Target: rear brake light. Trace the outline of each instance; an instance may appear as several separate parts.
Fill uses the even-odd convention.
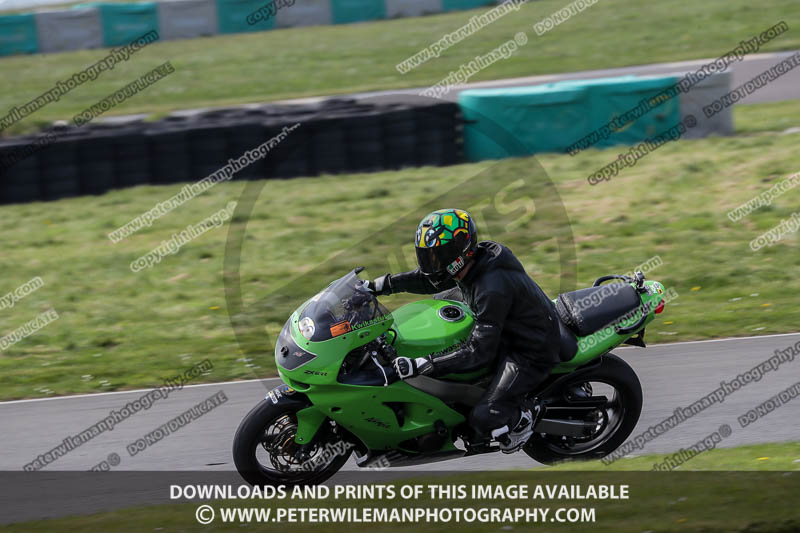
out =
[[[664,309],[665,305],[665,301],[662,299],[658,305],[655,309],[655,314],[657,314],[661,313]]]

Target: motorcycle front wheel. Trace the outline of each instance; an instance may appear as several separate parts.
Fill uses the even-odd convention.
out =
[[[311,485],[320,484],[336,473],[347,461],[352,451],[352,447],[343,442],[326,422],[320,429],[321,433],[309,447],[303,447],[295,442],[297,427],[296,412],[303,407],[296,404],[286,405],[274,404],[269,400],[263,400],[250,411],[241,422],[235,434],[233,444],[233,459],[238,472],[250,485]]]

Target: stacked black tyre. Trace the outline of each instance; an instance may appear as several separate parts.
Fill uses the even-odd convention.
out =
[[[261,120],[255,119],[247,119],[243,122],[238,122],[233,124],[229,131],[228,142],[229,158],[236,159],[240,158],[249,151],[253,150],[257,150],[262,143],[268,140],[266,136],[266,129]],[[236,180],[246,180],[263,179],[267,177],[265,158],[261,158],[255,161],[251,161],[248,165],[243,167],[234,174],[231,179]]]
[[[118,122],[116,126],[96,122],[80,128],[60,126],[50,131],[55,135],[40,146],[36,146],[38,137],[27,137],[0,143],[0,202],[11,203],[56,199],[87,194],[101,194],[109,190],[147,184],[165,184],[198,181],[216,172],[233,160],[237,161],[234,179],[288,178],[350,172],[371,172],[417,166],[440,166],[461,163],[461,118],[455,103],[438,103],[430,105],[367,104],[347,99],[336,99],[313,105],[265,106],[247,109],[226,109],[192,115],[178,115],[154,122]],[[247,153],[280,134],[282,140],[261,158],[245,157]]]
[[[443,103],[413,108],[417,132],[416,140],[417,166],[442,166],[455,164],[462,161],[460,118],[457,105],[450,103]]]
[[[416,166],[417,158],[417,119],[413,108],[408,105],[393,106],[385,111],[382,116],[383,126],[384,159],[385,169],[395,169]]]
[[[315,174],[337,174],[345,172],[349,169],[349,162],[345,129],[346,114],[332,114],[312,121],[309,125],[309,148],[314,165]]]
[[[117,186],[116,173],[116,164],[115,147],[118,130],[114,128],[89,127],[86,135],[78,145],[78,164],[81,187],[81,194],[102,194]]]
[[[29,153],[35,146],[33,137],[24,137],[0,144],[0,202],[5,204],[38,201],[42,199],[42,193],[40,179],[40,168],[39,153]]]
[[[149,150],[149,158],[151,162],[151,182],[157,184],[167,184],[191,181],[192,176],[191,172],[188,133],[188,129],[182,124],[177,124],[171,121],[165,121],[148,127],[144,132]]]
[[[116,181],[115,188],[124,188],[147,184],[151,181],[151,175],[148,140],[144,133],[144,125],[134,125],[119,131],[113,139]]]
[[[347,154],[349,162],[349,170],[359,172],[373,172],[385,169],[384,162],[384,147],[381,115],[379,111],[368,109],[355,109],[346,122],[347,127],[346,134]]]
[[[190,174],[192,180],[199,180],[214,173],[227,163],[228,157],[234,157],[232,153],[229,156],[228,138],[230,125],[222,119],[209,122],[197,120],[188,128],[187,139],[189,148]]]
[[[43,200],[55,200],[81,195],[80,172],[78,158],[78,149],[83,132],[66,128],[54,130],[58,140],[43,148],[40,153],[40,172],[42,187]]]
[[[315,114],[313,109],[295,108],[284,114],[272,117],[264,123],[265,129],[264,135],[267,140],[282,134],[285,128],[293,128],[267,156],[268,177],[281,179],[315,175],[314,164],[309,145],[311,125]]]

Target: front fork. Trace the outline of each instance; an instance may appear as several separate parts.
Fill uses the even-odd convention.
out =
[[[313,405],[297,412],[296,414],[298,425],[297,432],[295,438],[295,442],[302,445],[311,443],[325,420],[327,416]]]
[[[276,405],[280,403],[285,404],[298,404],[299,409],[295,413],[297,420],[297,431],[294,439],[297,444],[302,445],[307,445],[312,443],[323,422],[327,418],[325,414],[311,404],[306,396],[285,384],[281,384],[268,392],[265,399],[271,401]]]

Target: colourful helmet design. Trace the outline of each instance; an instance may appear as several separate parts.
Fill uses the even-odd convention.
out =
[[[418,226],[415,238],[415,245],[419,267],[422,272],[430,276],[442,277],[444,274],[455,275],[466,265],[466,258],[472,255],[477,245],[477,231],[471,216],[466,211],[459,209],[441,209],[433,212],[424,217]]]

